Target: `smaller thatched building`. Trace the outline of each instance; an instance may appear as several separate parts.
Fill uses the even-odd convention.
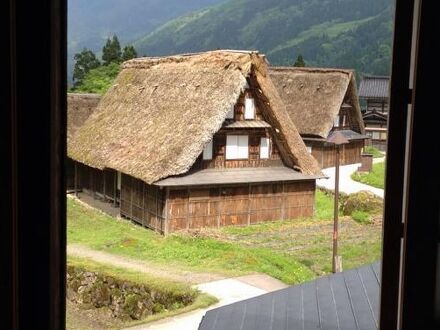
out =
[[[81,166],[76,182],[82,188],[118,203],[121,215],[163,233],[168,233],[176,230],[228,225],[246,225],[263,221],[294,218],[313,215],[315,179],[322,175],[315,159],[310,156],[275,87],[269,77],[265,57],[255,52],[233,51],[214,51],[205,53],[182,55],[168,57],[135,59],[125,62],[114,84],[102,98],[95,110],[69,140],[68,155]]]
[[[314,68],[286,67],[271,67],[270,76],[286,106],[288,114],[296,126],[308,149],[318,162],[322,168],[331,167],[335,165],[335,151],[334,146],[325,142],[333,130],[340,130],[350,143],[341,147],[341,165],[361,163],[361,154],[366,139],[364,127],[358,99],[354,72],[350,70]]]

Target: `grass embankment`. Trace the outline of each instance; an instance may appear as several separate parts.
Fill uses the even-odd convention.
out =
[[[382,162],[374,164],[371,172],[366,173],[362,173],[356,172],[351,175],[351,178],[356,181],[369,185],[374,187],[383,189],[384,188],[385,166],[385,162]]]
[[[384,157],[384,153],[382,152],[378,149],[372,146],[365,146],[363,152],[367,154],[372,154],[373,156],[373,158],[380,158]]]
[[[311,279],[316,275],[307,267],[282,251],[276,251],[270,248],[257,245],[250,247],[239,242],[225,241],[207,237],[200,237],[182,234],[176,234],[165,237],[124,220],[119,220],[87,207],[71,199],[68,199],[68,243],[81,244],[94,249],[169,266],[171,271],[174,267],[188,270],[210,272],[228,275],[238,275],[256,272],[265,273],[290,284],[302,282]]]
[[[136,321],[124,321],[110,316],[107,310],[103,308],[84,309],[69,301],[67,305],[66,325],[68,329],[97,329],[120,328],[153,321],[191,311],[200,308],[204,308],[209,306],[218,301],[215,297],[197,291],[186,284],[162,279],[145,274],[122,268],[115,267],[111,265],[99,263],[86,259],[69,256],[67,264],[76,268],[98,273],[103,276],[107,276],[117,280],[145,286],[156,292],[172,297],[181,297],[188,296],[195,297],[194,301],[190,305],[184,306],[177,304],[170,309],[150,316],[144,319]]]

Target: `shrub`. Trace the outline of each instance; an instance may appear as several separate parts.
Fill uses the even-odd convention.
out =
[[[362,211],[371,214],[378,214],[382,213],[383,207],[383,200],[379,197],[368,191],[360,191],[360,192],[349,195],[346,199],[342,205],[342,211],[344,215],[351,215],[355,211]]]
[[[371,223],[371,219],[370,214],[364,211],[354,210],[351,215],[352,219],[359,223],[363,224],[367,224]]]
[[[363,152],[367,154],[372,154],[373,156],[373,158],[380,158],[384,156],[384,153],[383,153],[378,149],[372,146],[365,146]]]

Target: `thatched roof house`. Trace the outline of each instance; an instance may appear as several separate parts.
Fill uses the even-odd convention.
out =
[[[167,177],[184,173],[188,171],[201,153],[205,145],[222,126],[227,114],[247,85],[247,78],[258,88],[265,101],[262,105],[267,108],[273,127],[280,132],[276,141],[285,156],[283,160],[287,166],[298,169],[302,173],[310,175],[320,173],[320,169],[307,151],[294,124],[287,114],[286,109],[268,75],[265,57],[254,52],[214,51],[205,53],[182,55],[160,58],[146,58],[134,59],[124,63],[121,71],[110,90],[103,96],[96,110],[78,131],[75,137],[69,144],[68,152],[70,158],[98,169],[110,168],[130,175],[150,184]]]
[[[327,138],[334,125],[334,121],[343,106],[352,107],[351,116],[353,130],[364,135],[364,127],[360,110],[354,73],[352,70],[316,68],[290,67],[272,67],[269,74],[286,106],[288,112],[299,131],[300,135]]]
[[[91,114],[96,108],[101,98],[102,97],[98,94],[69,93],[68,92],[67,99],[67,137],[68,145],[70,145],[70,141],[78,129],[80,127],[81,127]]]
[[[78,187],[120,207],[120,214],[150,228],[165,233],[183,229],[229,225],[244,225],[265,221],[311,216],[314,209],[315,179],[321,176],[320,167],[308,151],[268,74],[266,58],[256,52],[238,51],[213,51],[204,53],[180,55],[160,58],[140,58],[125,62],[114,83],[82,126],[78,128],[69,140],[68,156],[75,161],[75,192]]]
[[[353,70],[318,68],[290,67],[271,67],[270,76],[285,104],[290,117],[309,148],[322,167],[334,166],[333,146],[326,145],[326,140],[334,129],[339,129],[352,144],[344,147],[342,164],[348,164],[360,162],[361,152],[366,138],[357,92],[355,77]]]

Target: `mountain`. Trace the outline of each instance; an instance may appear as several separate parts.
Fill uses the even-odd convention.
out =
[[[302,54],[308,65],[353,68],[358,72],[378,74],[389,74],[391,47],[393,0],[387,0],[229,0],[229,1],[182,16],[168,22],[136,41],[135,46],[141,54],[152,56],[218,49],[255,49],[266,54],[273,65],[292,65],[298,54]]]
[[[73,55],[86,47],[96,52],[100,52],[107,38],[116,33],[123,45],[151,32],[155,28],[168,21],[181,15],[225,1],[223,0],[111,0],[68,0],[68,54],[69,74],[71,73],[73,65]]]

